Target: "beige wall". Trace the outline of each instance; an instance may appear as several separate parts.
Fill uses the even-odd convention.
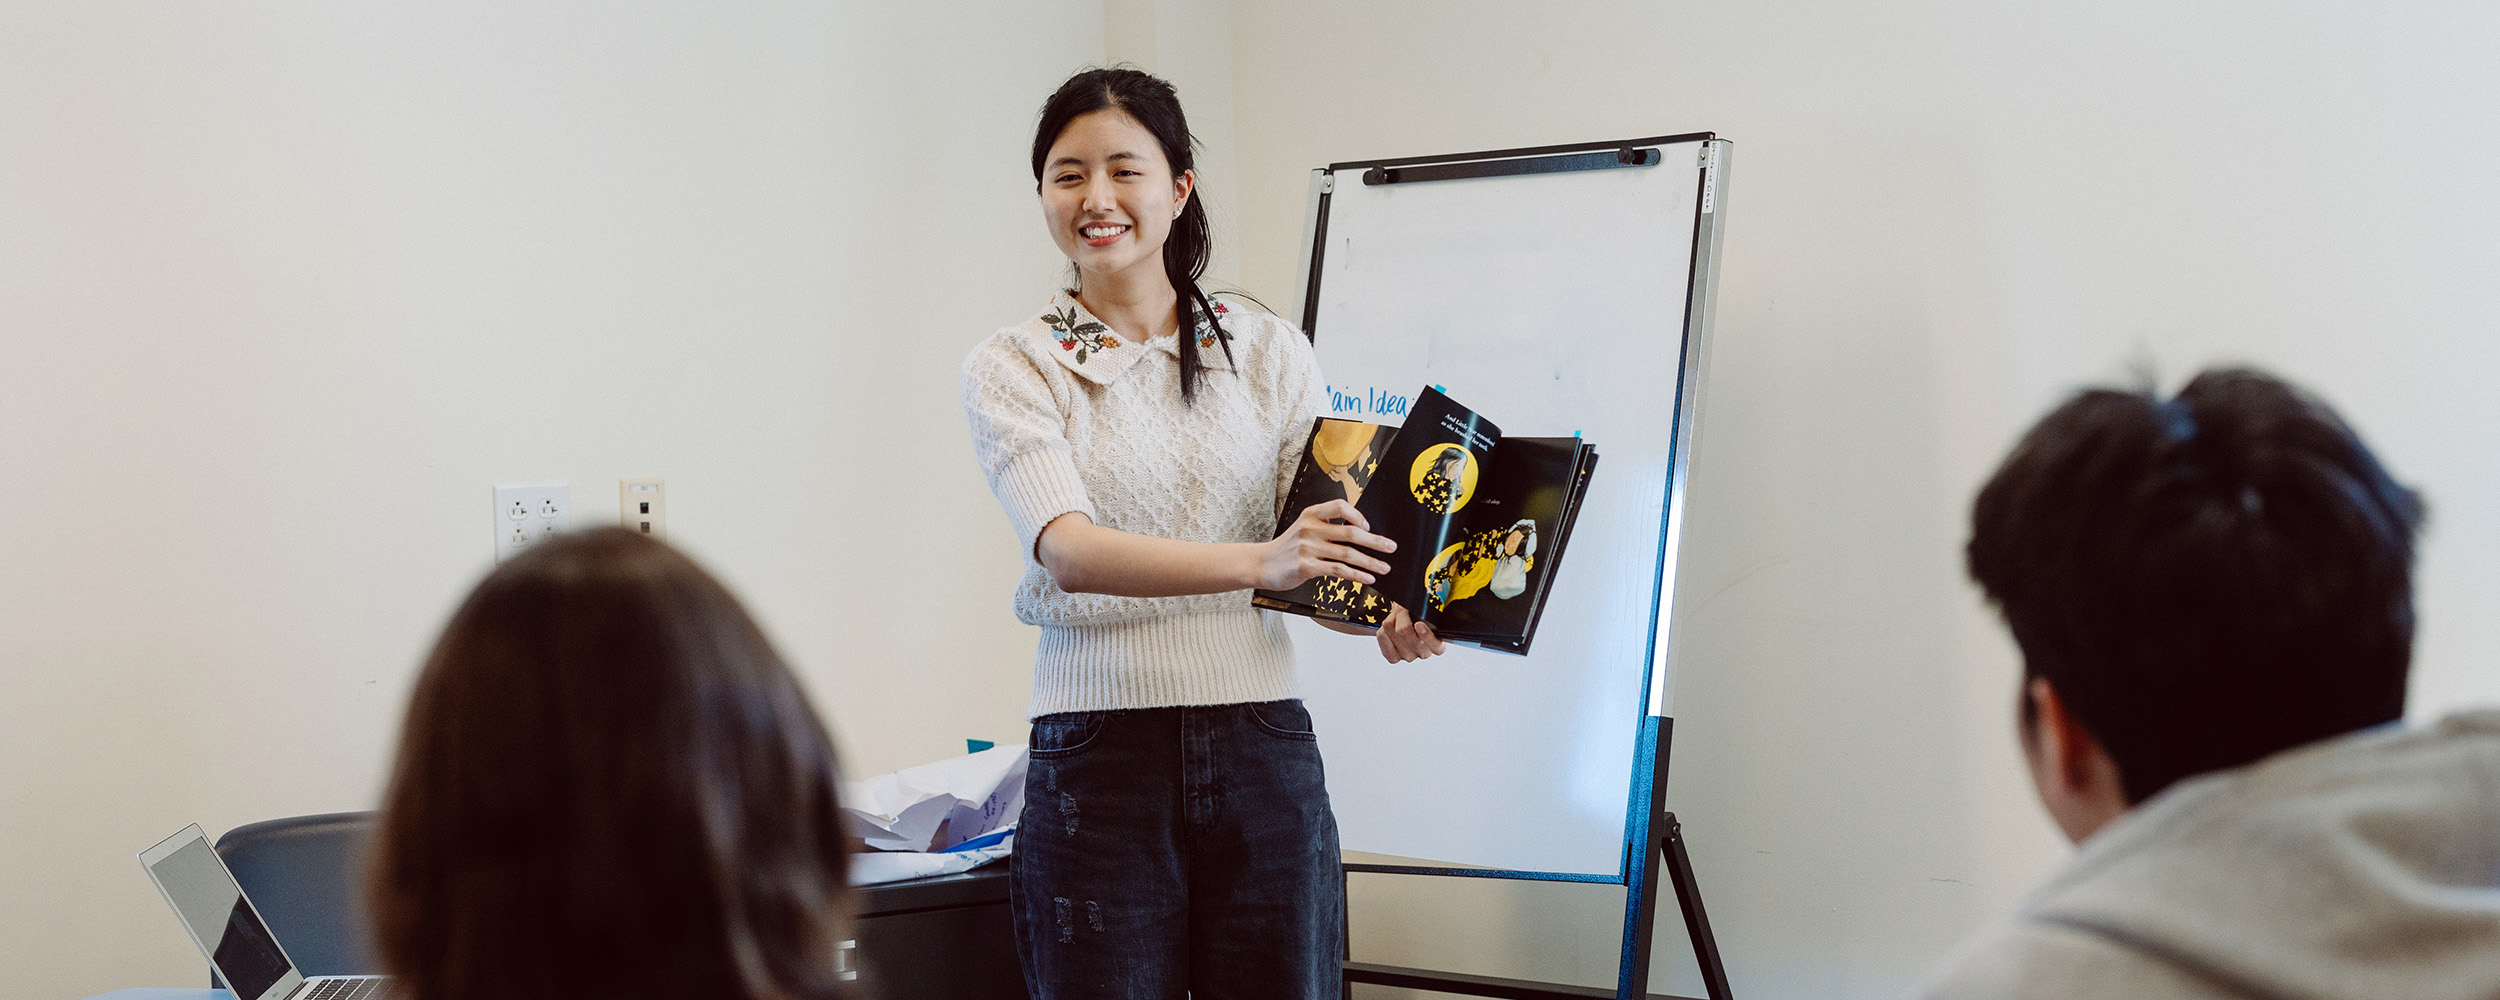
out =
[[[674,538],[729,578],[800,665],[858,774],[962,752],[965,737],[1019,740],[1033,638],[1007,611],[1016,547],[970,459],[955,391],[956,363],[973,342],[1038,305],[1063,265],[1039,225],[1024,150],[1040,97],[1103,50],[1098,3],[992,3],[975,18],[921,5],[0,4],[0,716],[0,994],[38,999],[204,981],[201,963],[134,862],[134,853],[193,820],[214,833],[259,818],[371,806],[414,666],[449,607],[488,565],[491,483],[569,481],[578,524],[612,521],[620,476],[667,476]]]
[[[2169,386],[2211,362],[2253,361],[2329,395],[2435,509],[2422,563],[2417,715],[2499,696],[2500,466],[2491,443],[2500,426],[2500,205],[2488,180],[2500,172],[2489,9],[2465,5],[2173,4],[2147,0],[2064,6],[1943,0],[1904,4],[1411,2],[1354,4],[1235,0],[1242,280],[1267,288],[1293,278],[1304,169],[1330,161],[1715,129],[1735,142],[1715,357],[1693,487],[1670,804],[1684,819],[1737,989],[1751,998],[1900,996],[1971,926],[2005,909],[2064,852],[2009,758],[2014,652],[1958,569],[1969,497],[2017,432],[2071,389],[2150,364]],[[1356,882],[1356,955],[1492,974],[1604,980],[1612,972],[1615,894],[1550,887],[1383,885],[1379,875]],[[1656,987],[1698,996],[1678,928],[1663,916]]]
[[[2068,12],[1974,1],[1879,5],[1077,0],[979,5],[618,5],[536,13],[483,3],[407,8],[0,3],[0,746],[0,958],[13,996],[74,998],[118,985],[195,983],[200,966],[130,856],[174,828],[370,806],[413,666],[446,610],[485,567],[491,482],[570,481],[579,524],[608,518],[617,477],[668,476],[674,537],[729,577],[801,665],[860,774],[1018,736],[1033,638],[1005,609],[1015,552],[963,444],[953,366],[970,343],[1031,307],[1064,267],[1034,222],[1025,131],[1043,93],[1081,64],[1128,58],[1175,79],[1200,129],[1221,279],[1290,302],[1306,168],[1332,160],[1713,129],[1737,141],[1714,372],[1693,498],[1673,784],[1738,987],[1751,997],[1892,997],[2063,855],[2007,756],[2013,652],[1958,572],[1966,499],[2016,432],[2069,388],[2150,362],[2169,383],[2213,360],[2258,361],[2324,390],[2432,501],[2416,703],[2423,713],[2498,695],[2500,552],[2500,362],[2495,125],[2481,8],[2108,4]],[[1617,895],[1589,887],[1446,884],[1365,876],[1354,887],[1358,958],[1594,982],[1611,975]],[[1659,988],[1697,993],[1671,914],[1661,918]]]

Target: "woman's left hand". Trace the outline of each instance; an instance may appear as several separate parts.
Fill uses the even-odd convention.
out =
[[[1428,624],[1412,621],[1402,605],[1393,603],[1388,617],[1381,622],[1375,635],[1384,659],[1391,663],[1400,663],[1439,655],[1447,650],[1447,645],[1435,635]]]

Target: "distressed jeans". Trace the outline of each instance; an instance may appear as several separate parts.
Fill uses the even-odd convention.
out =
[[[1265,703],[1053,714],[1033,720],[1025,803],[1011,859],[1011,889],[1018,948],[1033,1000],[1293,1000],[1337,1000],[1340,994],[1344,901],[1342,862],[1311,719],[1298,699]]]

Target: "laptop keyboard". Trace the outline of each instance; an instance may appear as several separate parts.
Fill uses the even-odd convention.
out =
[[[386,976],[328,978],[316,984],[312,990],[299,994],[295,1000],[387,1000],[391,993]]]

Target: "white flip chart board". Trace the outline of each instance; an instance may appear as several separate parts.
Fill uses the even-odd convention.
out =
[[[1420,663],[1385,664],[1374,648],[1292,618],[1302,691],[1319,730],[1344,848],[1534,877],[1613,881],[1625,878],[1627,839],[1640,836],[1652,778],[1642,736],[1663,713],[1678,511],[1706,331],[1718,195],[1726,143],[1707,134],[1466,155],[1478,176],[1433,177],[1433,166],[1390,167],[1344,164],[1314,173],[1303,309],[1331,395],[1330,415],[1395,424],[1419,388],[1434,384],[1515,436],[1584,436],[1601,455],[1529,656],[1462,648]],[[1645,163],[1514,173],[1534,161],[1616,156]]]

